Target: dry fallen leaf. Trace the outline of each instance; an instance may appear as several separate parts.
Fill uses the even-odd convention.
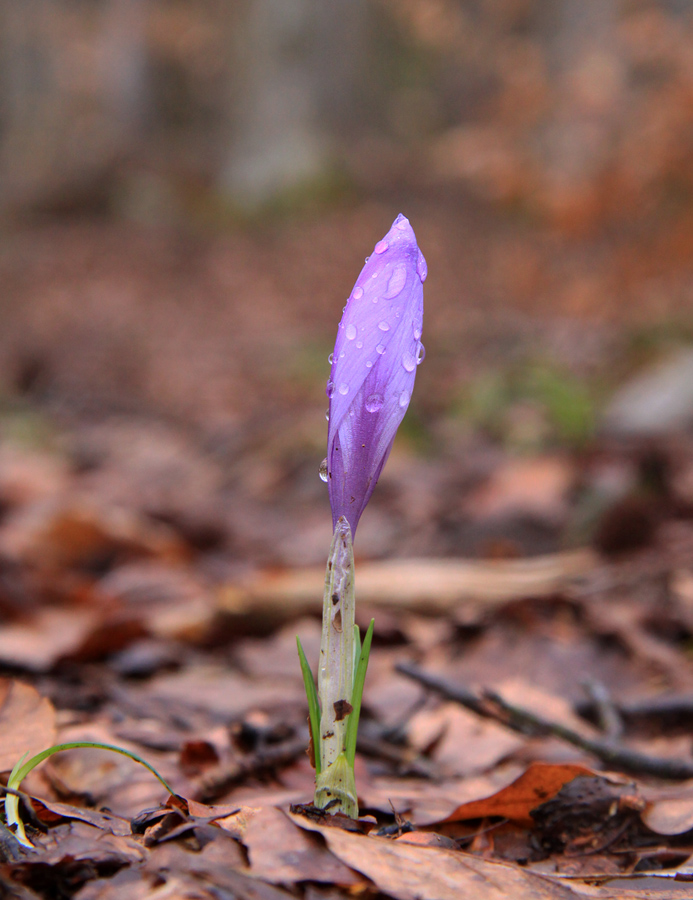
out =
[[[424,709],[414,715],[409,724],[408,733],[411,746],[423,753],[430,745],[435,744],[432,757],[446,775],[452,776],[473,774],[488,769],[523,745],[524,739],[501,724],[484,719],[454,703],[445,703],[435,709]]]
[[[523,774],[509,785],[489,797],[464,803],[442,821],[452,822],[478,818],[495,817],[507,818],[522,823],[532,824],[531,810],[552,797],[567,783],[579,775],[594,775],[593,771],[581,765],[533,763]]]
[[[83,609],[66,610],[47,607],[39,610],[27,620],[7,625],[0,630],[0,660],[5,663],[22,668],[30,672],[42,672],[49,671],[59,659],[70,654],[83,645],[89,635],[100,623],[101,617],[97,610]]]
[[[84,822],[116,835],[127,836],[131,834],[130,820],[119,816],[89,808],[72,806],[64,803],[32,797],[32,806],[37,819],[45,825],[50,827],[68,820],[75,820]]]
[[[55,720],[55,712],[51,703],[47,698],[41,697],[34,687],[15,680],[3,679],[0,683],[0,771],[9,771],[24,754],[30,757],[49,747],[54,743],[56,731]]]
[[[173,532],[164,525],[147,520],[133,511],[111,505],[101,507],[86,501],[67,498],[38,502],[22,508],[5,523],[0,535],[0,547],[10,558],[16,558],[41,570],[60,570],[67,567],[88,567],[102,559],[117,556],[127,559],[149,557],[171,560],[180,560],[186,558],[186,548]]]
[[[693,780],[676,785],[676,789],[666,786],[658,790],[649,791],[650,801],[647,808],[642,814],[641,818],[646,825],[655,832],[662,835],[673,835],[688,832],[693,826]]]
[[[355,887],[363,885],[363,879],[336,858],[313,836],[305,833],[281,811],[273,808],[260,809],[249,821],[241,838],[248,850],[251,873],[273,883],[293,883],[301,881],[313,881]]]
[[[372,880],[383,893],[401,900],[492,900],[575,900],[575,894],[570,888],[524,870],[517,866],[480,859],[461,852],[361,835],[313,824],[299,817],[293,817],[301,827],[321,833],[330,851],[344,863]]]
[[[575,466],[573,460],[560,456],[512,457],[500,464],[487,481],[471,493],[465,503],[466,510],[475,517],[493,517],[519,511],[550,520],[559,520],[567,511],[567,493],[575,479]]]

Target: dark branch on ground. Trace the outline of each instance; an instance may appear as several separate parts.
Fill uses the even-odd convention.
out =
[[[234,759],[210,770],[196,782],[194,793],[195,799],[204,802],[214,799],[236,784],[250,777],[268,772],[291,763],[299,756],[307,751],[307,738],[299,736],[270,747],[264,747],[261,751],[240,759]]]
[[[463,686],[453,684],[445,679],[428,673],[409,663],[402,663],[397,666],[397,671],[446,698],[462,705],[483,717],[492,719],[516,731],[529,736],[554,736],[593,755],[610,767],[630,774],[647,775],[673,780],[684,780],[693,778],[693,760],[655,757],[635,751],[612,739],[606,738],[589,738],[559,723],[548,720],[528,710],[510,703],[493,691],[488,690],[476,693]]]

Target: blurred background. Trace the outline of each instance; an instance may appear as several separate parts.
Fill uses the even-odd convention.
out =
[[[102,573],[113,564],[93,529],[110,533],[105,510],[125,508],[181,539],[216,579],[250,566],[322,564],[329,540],[330,514],[318,467],[324,454],[327,360],[344,303],[366,257],[400,211],[409,216],[429,265],[424,332],[427,356],[392,458],[359,529],[362,555],[529,556],[590,542],[614,554],[658,540],[662,521],[693,506],[693,458],[688,443],[693,416],[693,10],[687,0],[51,0],[0,0],[0,506],[4,527],[1,551],[13,559],[28,546],[26,510],[64,539],[67,552]]]

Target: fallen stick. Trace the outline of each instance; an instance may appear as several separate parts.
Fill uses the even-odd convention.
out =
[[[375,606],[448,614],[464,601],[475,601],[485,605],[500,605],[514,599],[551,596],[564,590],[571,582],[593,570],[598,565],[596,554],[587,548],[573,551],[517,560],[476,561],[449,559],[401,559],[362,563],[358,568],[356,588],[359,602]],[[257,615],[272,611],[287,616],[316,610],[316,601],[323,593],[325,573],[323,567],[262,573],[243,582],[222,587],[219,597],[219,611],[232,615]]]
[[[260,751],[244,758],[230,760],[211,769],[194,782],[193,794],[195,800],[209,802],[245,779],[263,774],[291,763],[298,757],[307,752],[308,741],[306,736],[294,737],[275,746],[265,747]]]
[[[655,757],[632,750],[613,740],[586,737],[559,723],[553,722],[523,708],[509,703],[497,693],[487,690],[477,694],[464,687],[451,684],[444,679],[425,672],[412,664],[402,663],[396,667],[397,671],[450,700],[457,702],[482,716],[492,719],[522,734],[534,736],[554,736],[593,755],[613,769],[636,775],[649,775],[671,780],[684,780],[693,778],[693,760]]]

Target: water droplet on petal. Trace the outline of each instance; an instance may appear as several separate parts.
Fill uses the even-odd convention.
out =
[[[377,254],[381,254],[385,252],[388,248],[388,244],[386,240],[381,240],[375,245],[374,252]]]
[[[404,408],[409,404],[410,396],[406,390],[401,392],[398,403],[401,408]]]
[[[345,335],[348,340],[354,340],[356,336],[357,332],[356,326],[351,322],[346,328]]]
[[[368,360],[366,363],[366,367],[369,368],[371,368],[373,364],[372,361]]]
[[[328,468],[327,457],[321,463],[319,469],[319,475],[320,479],[324,482],[328,482]]]
[[[330,353],[328,357],[328,363],[331,365],[333,363],[334,355],[333,353]]]
[[[414,328],[414,338],[417,340],[421,339],[420,338],[422,333],[422,329],[420,324],[416,324]]]
[[[405,263],[400,263],[395,268],[389,280],[386,293],[384,295],[386,299],[391,299],[398,295],[402,290],[406,282],[407,269]]]
[[[344,358],[345,354],[345,350],[342,350],[339,355],[339,359],[340,359]]]
[[[369,256],[365,258],[365,262],[368,263],[370,259],[370,256]]]
[[[406,371],[411,372],[415,370],[417,363],[415,358],[409,351],[404,351],[402,358],[402,364]]]
[[[359,341],[357,341],[355,346],[356,346],[357,349],[362,349],[363,345],[363,343],[360,339]]]
[[[383,320],[379,322],[378,327],[381,331],[386,332],[390,329],[390,327],[387,321]]]
[[[329,398],[330,398],[334,395],[335,391],[335,386],[333,382],[329,380],[328,380],[326,388],[326,393],[328,397]]]
[[[329,412],[329,407],[325,412],[325,417],[328,422],[329,422],[330,417]]]
[[[345,395],[347,394],[349,390],[349,385],[344,382],[339,385],[339,386],[338,390],[341,395]]]
[[[353,298],[356,300],[360,299],[363,295],[363,289],[359,286],[354,289],[353,294]]]
[[[377,413],[383,406],[383,396],[377,393],[373,393],[367,397],[365,404],[366,410],[371,413]]]
[[[408,220],[401,213],[396,224],[398,229],[402,230],[406,229],[408,224]]]
[[[422,283],[425,282],[427,275],[427,264],[425,259],[423,255],[419,249],[416,270]]]
[[[384,345],[380,342],[376,347],[376,352],[380,355],[384,354],[386,349]]]
[[[426,353],[424,345],[420,342],[418,346],[416,362],[417,366],[421,364],[424,361]]]

